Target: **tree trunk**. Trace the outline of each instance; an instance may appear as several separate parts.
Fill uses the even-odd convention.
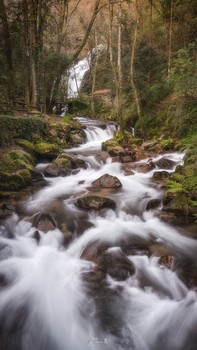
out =
[[[139,20],[136,21],[136,22],[133,39],[131,50],[131,58],[130,75],[131,85],[133,93],[134,100],[136,105],[137,113],[140,123],[141,129],[142,127],[142,122],[140,100],[137,87],[135,83],[135,66],[134,68],[135,57],[136,45],[137,41],[138,27]]]
[[[169,24],[168,41],[169,41],[168,46],[168,63],[167,76],[167,80],[169,84],[171,73],[171,64],[172,48],[172,26],[173,10],[173,0],[171,0],[170,3],[170,13]]]
[[[98,40],[97,31],[95,34],[95,46],[96,50],[95,57],[95,61],[92,68],[92,81],[91,98],[91,108],[92,116],[96,115],[95,114],[95,109],[94,98],[94,94],[96,82],[96,76],[98,61],[98,51],[97,53]]]
[[[118,86],[117,105],[117,114],[120,126],[120,131],[123,135],[124,131],[124,127],[122,111],[122,49],[122,22],[122,0],[119,0],[118,7],[118,50],[117,69],[117,80]]]
[[[14,74],[12,56],[12,47],[11,43],[9,27],[7,15],[6,8],[4,1],[5,0],[0,0],[0,16],[2,23],[3,37],[5,45],[5,49],[4,50],[6,58],[8,71],[8,97],[10,101],[12,101],[14,97],[15,93],[15,87]]]

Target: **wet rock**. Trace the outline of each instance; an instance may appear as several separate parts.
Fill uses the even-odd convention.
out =
[[[6,218],[11,216],[12,214],[16,212],[16,207],[10,204],[3,204],[0,208],[0,219],[6,219]]]
[[[187,218],[184,214],[182,210],[178,209],[171,209],[163,208],[162,211],[158,211],[157,213],[157,217],[159,217],[159,219],[167,223],[177,225],[185,223],[188,223],[188,219]]]
[[[124,254],[128,256],[129,255],[146,255],[150,256],[151,255],[150,252],[149,247],[153,242],[151,239],[147,240],[137,236],[131,236],[133,237],[129,237],[126,239],[122,240],[119,244]]]
[[[170,174],[166,171],[156,171],[155,173],[154,171],[153,178],[153,179],[157,181],[161,181],[169,178],[170,176]]]
[[[155,162],[155,164],[158,168],[165,169],[169,169],[169,170],[173,169],[176,164],[177,163],[167,158],[163,157],[162,158]]]
[[[115,176],[110,175],[108,174],[104,174],[104,175],[97,179],[91,183],[92,187],[96,189],[103,188],[113,188],[115,189],[123,187],[119,179]]]
[[[66,153],[62,153],[58,158],[59,159],[68,159],[71,163],[72,169],[76,169],[80,168],[87,169],[87,165],[85,161],[77,157]]]
[[[156,208],[161,205],[161,199],[152,199],[147,203],[146,208],[146,210],[151,210]]]
[[[174,268],[176,272],[183,282],[190,288],[196,287],[197,283],[197,265],[196,261],[191,258],[185,256],[181,256],[178,258],[176,257],[175,259]]]
[[[33,233],[32,238],[33,238],[38,242],[39,242],[41,237],[39,231],[37,230]]]
[[[87,246],[84,250],[81,255],[81,259],[83,259],[94,262],[96,264],[95,273],[95,279],[97,279],[97,273],[98,271],[102,274],[98,276],[104,277],[107,273],[108,274],[117,280],[124,280],[126,279],[135,273],[135,268],[132,262],[130,261],[119,247],[112,247],[114,248],[109,247],[109,244],[105,243],[97,242],[93,242]]]
[[[126,256],[120,248],[114,247],[116,248],[110,248],[100,254],[98,261],[97,269],[98,269],[104,273],[107,273],[112,277],[118,280],[124,280],[126,279],[135,273],[135,268],[133,264]]]
[[[110,149],[108,149],[108,152],[111,157],[117,157],[117,156],[121,157],[125,155],[125,153],[124,149],[120,146],[115,146]]]
[[[69,143],[73,145],[78,145],[83,144],[86,140],[86,135],[83,129],[73,129],[75,130],[71,130],[69,136]]]
[[[110,246],[110,244],[98,241],[94,242],[88,244],[83,251],[80,258],[85,260],[95,262],[93,263],[98,264],[100,255],[106,251]]]
[[[47,232],[53,230],[57,227],[57,225],[54,219],[50,214],[43,212],[36,214],[33,217],[32,227],[33,226],[37,228],[37,229],[46,233]]]
[[[169,268],[167,269],[172,269],[174,264],[174,257],[171,255],[165,255],[161,256],[159,260],[159,264],[161,264],[163,266]]]
[[[105,197],[91,195],[89,196],[85,196],[77,199],[77,202],[74,204],[78,207],[84,209],[90,209],[99,210],[105,208],[115,209],[116,208],[116,204],[115,203],[112,199]]]
[[[67,158],[59,157],[55,160],[45,168],[44,173],[45,176],[56,177],[61,176],[65,176],[71,173],[72,168],[71,161]]]
[[[150,163],[146,163],[138,164],[137,167],[137,171],[141,173],[146,173],[152,170],[154,167],[151,161]]]
[[[65,153],[62,153],[50,164],[45,168],[44,173],[45,176],[55,177],[60,176],[65,176],[70,174],[72,170],[76,170],[79,168],[87,169],[85,168],[87,168],[86,162],[74,156],[69,155]]]

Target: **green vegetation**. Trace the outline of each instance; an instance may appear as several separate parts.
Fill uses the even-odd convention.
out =
[[[6,191],[17,190],[25,187],[31,183],[33,170],[35,164],[35,160],[30,154],[26,152],[21,149],[13,149],[8,153],[4,151],[1,155],[2,160],[0,166],[0,190]]]
[[[35,116],[29,116],[15,117],[8,115],[0,115],[0,147],[7,147],[13,144],[16,139],[24,139],[30,141],[34,139],[39,139],[46,136],[47,131],[47,127],[45,122],[44,122],[43,118]]]

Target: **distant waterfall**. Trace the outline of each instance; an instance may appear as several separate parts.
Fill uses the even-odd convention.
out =
[[[89,70],[94,56],[99,54],[105,49],[105,45],[101,44],[97,46],[97,47],[90,51],[84,59],[80,60],[77,64],[73,64],[71,68],[69,69],[68,74],[68,90],[67,94],[68,98],[76,98],[78,97],[81,86],[85,73]]]

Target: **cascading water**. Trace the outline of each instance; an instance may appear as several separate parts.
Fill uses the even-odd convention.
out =
[[[85,75],[87,71],[89,71],[91,66],[92,60],[95,55],[99,55],[105,48],[105,44],[100,44],[90,52],[89,52],[85,58],[81,60],[76,64],[73,65],[68,72],[68,88],[67,97],[70,98],[77,98],[79,94],[82,82]]]
[[[69,153],[74,154],[86,161],[87,167],[69,176],[47,179],[50,183],[26,202],[26,213],[31,215],[41,211],[51,211],[55,218],[66,224],[72,233],[72,240],[65,245],[60,226],[45,233],[39,229],[39,244],[33,237],[35,230],[30,221],[19,218],[16,214],[5,222],[0,229],[0,348],[4,350],[86,350],[90,349],[131,350],[195,350],[197,342],[196,328],[197,324],[197,303],[195,291],[189,289],[179,277],[176,271],[161,265],[158,257],[151,253],[152,246],[161,247],[175,256],[195,261],[197,249],[197,241],[187,237],[155,216],[155,210],[146,210],[149,200],[161,198],[160,189],[150,183],[154,170],[142,175],[136,171],[131,175],[126,175],[121,163],[115,162],[109,157],[104,161],[101,156],[101,143],[111,137],[115,129],[114,125],[104,127],[86,119],[79,119],[86,127],[87,143],[77,148],[69,149]],[[135,273],[124,280],[116,280],[109,273],[103,278],[99,269],[95,269],[95,261],[80,259],[85,250],[96,243],[99,247],[105,246],[106,252],[116,255],[125,250],[128,259],[135,267]],[[122,184],[121,189],[107,192],[107,196],[112,198],[116,203],[116,209],[103,209],[99,211],[84,211],[75,206],[76,200],[89,192],[92,182],[106,173],[118,177]],[[178,164],[182,162],[183,154],[174,154],[164,155]],[[82,222],[88,223],[87,229]],[[115,268],[112,263],[111,270]]]

